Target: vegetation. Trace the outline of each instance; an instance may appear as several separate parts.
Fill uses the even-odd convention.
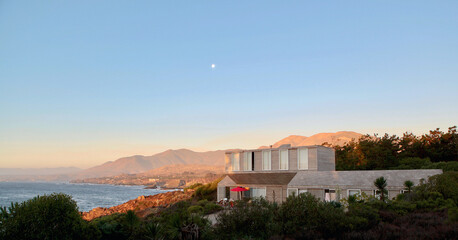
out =
[[[442,169],[445,171],[458,171],[458,135],[456,126],[448,128],[448,132],[443,132],[437,129],[418,137],[411,133],[406,133],[401,137],[386,134],[381,137],[367,135],[341,146],[334,146],[336,153],[336,170],[370,170],[393,169]]]
[[[380,195],[380,200],[385,201],[385,195],[389,194],[388,193],[387,188],[386,190],[387,184],[386,180],[383,176],[378,178],[377,178],[374,183],[374,184],[378,191]]]
[[[12,204],[7,209],[6,207],[0,208],[0,239],[57,239],[61,240],[70,239],[98,239],[100,234],[97,228],[95,228],[82,219],[79,212],[75,201],[69,196],[65,194],[52,194],[50,195],[38,196],[25,202]]]
[[[324,202],[307,193],[289,196],[283,204],[269,202],[262,198],[249,201],[238,201],[232,211],[221,211],[218,216],[216,225],[212,226],[205,215],[222,209],[212,201],[206,200],[206,195],[201,199],[198,194],[191,200],[179,202],[162,211],[141,219],[132,211],[122,214],[113,214],[87,222],[81,219],[75,203],[68,195],[60,194],[38,197],[20,204],[14,204],[9,208],[1,209],[0,226],[0,239],[96,239],[103,240],[140,239],[263,239],[411,239],[421,239],[425,238],[436,239],[454,239],[458,233],[458,172],[444,172],[446,173],[434,176],[416,186],[406,183],[406,189],[411,189],[392,200],[363,195],[344,199],[340,202]],[[373,183],[379,187],[380,192],[387,187],[382,176]],[[208,189],[211,184],[198,186]]]

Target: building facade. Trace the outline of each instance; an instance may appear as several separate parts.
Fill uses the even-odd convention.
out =
[[[289,195],[307,192],[325,201],[336,201],[342,198],[346,198],[350,195],[360,194],[375,195],[379,194],[373,183],[376,178],[383,176],[387,181],[388,198],[393,198],[404,190],[404,181],[411,180],[416,186],[422,179],[426,179],[431,176],[442,173],[442,170],[431,169],[425,170],[383,170],[361,171],[335,171],[335,154],[334,149],[317,145],[292,147],[288,144],[277,148],[227,151],[225,155],[225,168],[227,175],[218,183],[217,196],[218,200],[227,199],[240,200],[240,196],[247,197],[263,197],[272,202],[284,202]],[[229,191],[239,185],[250,190],[241,193]]]

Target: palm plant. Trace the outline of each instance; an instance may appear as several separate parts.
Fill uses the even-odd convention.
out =
[[[385,194],[387,193],[386,186],[387,188],[387,183],[385,178],[383,176],[378,178],[374,181],[374,183],[375,187],[379,190],[380,194],[380,200],[385,201]]]
[[[411,193],[412,188],[414,185],[414,183],[412,181],[408,180],[404,182],[404,186],[408,192],[409,193]]]

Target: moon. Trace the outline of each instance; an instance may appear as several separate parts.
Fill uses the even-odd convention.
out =
[[[211,64],[211,68],[213,69],[217,66],[215,64]]]

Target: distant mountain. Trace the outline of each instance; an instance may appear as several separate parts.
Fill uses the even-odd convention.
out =
[[[291,144],[291,146],[319,145],[321,145],[326,142],[334,146],[337,145],[342,145],[353,140],[357,140],[362,136],[362,134],[350,131],[341,131],[334,133],[321,133],[313,135],[309,137],[296,135],[292,135],[285,138],[273,144],[271,147],[276,148],[284,144]],[[259,148],[268,148],[271,146],[263,146]]]
[[[224,165],[224,150],[204,152],[196,152],[186,149],[180,149],[178,150],[170,150],[150,156],[135,155],[135,156],[121,158],[115,161],[110,161],[98,166],[87,169],[78,174],[78,178],[85,177],[91,177],[112,176],[124,173],[132,174],[141,173],[168,165],[181,164],[189,165],[193,164],[215,166],[220,166]]]
[[[147,172],[156,169],[164,167],[156,171],[156,173],[170,170],[176,172],[176,168],[180,168],[184,171],[189,171],[190,167],[183,168],[182,165],[192,165],[207,166],[224,166],[224,152],[228,150],[223,150],[204,152],[196,152],[186,149],[179,149],[177,150],[170,150],[150,156],[137,155],[128,157],[121,158],[115,161],[111,161],[82,171],[76,175],[76,178],[92,178],[108,176],[113,176],[123,174],[135,174]],[[284,144],[291,144],[292,146],[313,145],[320,145],[326,142],[333,145],[341,145],[354,139],[358,140],[363,134],[347,131],[333,133],[320,133],[309,137],[294,135],[285,138],[273,144],[273,147],[278,147]]]

